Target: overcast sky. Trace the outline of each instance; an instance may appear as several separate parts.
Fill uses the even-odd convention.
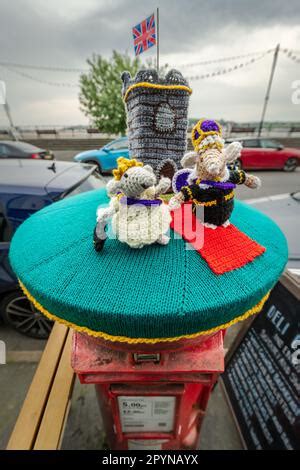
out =
[[[279,41],[282,47],[297,51],[300,58],[300,0],[146,0],[31,0],[0,0],[0,61],[42,66],[86,68],[85,60],[94,53],[109,57],[113,49],[127,51],[133,56],[133,44],[131,28],[155,10],[158,5],[160,9],[160,40],[161,62],[177,68],[187,76],[213,72],[247,60],[241,59],[235,62],[194,67],[180,67],[184,64],[265,50],[275,47]],[[222,76],[190,81],[193,92],[191,97],[189,115],[193,117],[212,117],[238,121],[259,120],[272,61],[271,53],[249,66]],[[12,70],[0,67],[0,80],[6,81],[8,102],[16,125],[56,125],[87,124],[87,119],[79,109],[78,87],[51,86],[22,77]],[[266,120],[300,120],[300,105],[292,104],[292,82],[300,79],[300,63],[295,63],[281,53],[279,57]],[[78,84],[78,74],[23,69],[16,69],[42,81]],[[7,124],[4,112],[0,106],[0,127]],[[140,57],[146,59],[155,55],[154,47]]]

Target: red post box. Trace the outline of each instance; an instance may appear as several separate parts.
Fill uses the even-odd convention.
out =
[[[101,340],[75,332],[73,338],[72,365],[82,384],[95,384],[108,442],[111,449],[166,449],[197,449],[201,424],[212,388],[219,374],[224,368],[223,332],[220,331],[212,336],[187,342],[153,345],[124,345]]]

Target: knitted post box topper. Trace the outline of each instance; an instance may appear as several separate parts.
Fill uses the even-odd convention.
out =
[[[242,170],[229,170],[227,165],[233,162],[239,157],[242,147],[239,142],[232,142],[228,147],[224,149],[224,141],[221,136],[221,126],[215,121],[201,119],[194,127],[192,131],[192,140],[194,151],[186,154],[181,161],[182,167],[187,168],[194,165],[194,169],[181,170],[176,173],[173,179],[173,190],[178,193],[170,200],[170,207],[173,209],[180,207],[181,203],[190,201],[193,205],[193,210],[199,205],[204,206],[204,219],[202,222],[206,227],[215,228],[222,225],[225,227],[229,225],[229,218],[232,212],[234,204],[234,189],[237,184],[244,184],[250,188],[256,188],[260,186],[260,179],[255,176],[247,174]]]
[[[114,179],[110,180],[107,185],[107,190],[111,198],[109,206],[105,208],[99,207],[97,211],[97,223],[94,232],[94,244],[96,251],[101,251],[103,247],[106,237],[105,227],[108,219],[112,217],[112,228],[119,241],[127,243],[131,248],[139,248],[157,242],[161,244],[168,244],[169,238],[167,234],[171,220],[169,209],[158,196],[167,191],[171,183],[170,179],[162,177],[156,186],[157,180],[152,167],[132,159],[131,160],[120,157],[117,161],[118,165],[117,169],[113,171]]]

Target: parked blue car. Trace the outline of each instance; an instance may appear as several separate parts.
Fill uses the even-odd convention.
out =
[[[0,161],[0,315],[4,322],[10,325],[19,332],[28,336],[42,339],[47,338],[51,330],[52,324],[48,319],[38,312],[19,289],[18,282],[9,264],[8,255],[11,238],[19,225],[32,214],[60,199],[104,186],[105,182],[93,166],[60,161],[56,162],[41,160],[8,159]]]
[[[100,173],[109,173],[117,167],[117,158],[122,157],[129,158],[128,141],[128,137],[122,137],[111,142],[103,147],[99,149],[90,150],[82,152],[78,154],[74,157],[74,161],[88,163],[93,164],[97,164]]]

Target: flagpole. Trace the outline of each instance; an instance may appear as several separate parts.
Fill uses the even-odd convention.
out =
[[[157,45],[157,72],[159,75],[159,8],[157,7],[156,15],[156,19],[157,37]]]

